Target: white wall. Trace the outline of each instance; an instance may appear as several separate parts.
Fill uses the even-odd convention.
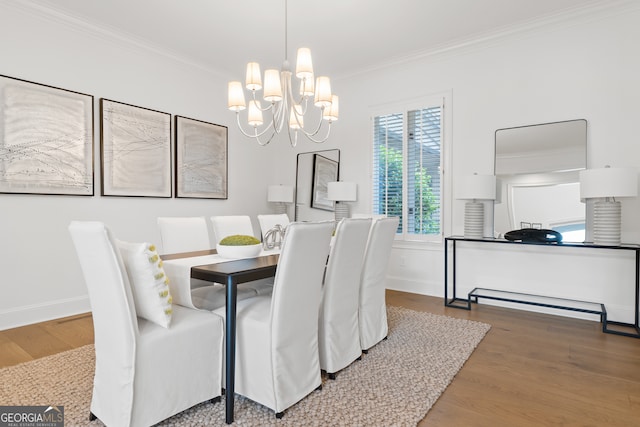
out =
[[[119,239],[134,241],[152,241],[161,248],[156,222],[157,216],[205,216],[242,213],[251,215],[255,221],[254,228],[259,231],[256,214],[272,211],[266,202],[266,189],[276,174],[270,160],[273,152],[247,140],[236,132],[233,114],[226,109],[226,83],[229,79],[170,57],[121,41],[112,34],[99,33],[78,23],[54,19],[39,13],[35,14],[26,6],[4,2],[0,6],[0,74],[94,95],[95,197],[0,194],[0,262],[3,296],[0,302],[0,329],[72,314],[89,311],[87,293],[67,228],[71,220],[103,220]],[[100,169],[99,108],[98,101],[101,97],[174,114],[229,126],[229,200],[179,199],[100,197]]]
[[[640,144],[636,144],[636,118],[640,116],[640,87],[637,83],[640,67],[636,44],[640,37],[640,11],[633,3],[596,15],[585,14],[571,22],[557,23],[445,52],[334,80],[331,85],[341,97],[341,116],[328,143],[319,145],[301,141],[295,149],[278,140],[265,149],[247,141],[234,129],[234,117],[224,107],[227,78],[121,41],[109,35],[32,14],[19,2],[0,3],[0,74],[95,95],[95,197],[0,195],[0,262],[3,296],[0,306],[0,329],[89,310],[85,288],[66,227],[72,219],[93,219],[105,221],[120,239],[159,241],[155,217],[169,215],[257,214],[268,209],[265,198],[267,184],[294,184],[296,153],[336,148],[341,150],[341,179],[358,182],[358,200],[351,212],[370,211],[370,111],[377,106],[446,91],[452,95],[451,151],[445,153],[453,165],[445,171],[445,195],[450,196],[457,175],[493,172],[493,136],[495,129],[538,123],[581,118],[589,121],[589,166],[598,167],[605,165],[640,167]],[[229,126],[229,200],[204,200],[100,197],[99,192],[99,129],[97,101],[101,97]],[[552,264],[553,273],[542,290],[606,302],[608,310],[629,316],[626,297],[630,285],[632,264],[626,255],[613,261],[598,251],[588,256],[569,250],[568,263]],[[398,243],[390,260],[390,287],[433,295],[443,295],[443,253],[441,244]],[[522,264],[511,250],[471,248],[458,264],[466,276],[460,277],[461,294],[478,284],[507,289],[520,281]],[[640,199],[623,201],[623,240],[640,243]],[[443,217],[445,234],[462,234],[463,202],[447,199]],[[576,282],[573,272],[561,271],[566,265],[599,271],[581,274]],[[528,260],[546,260],[535,253],[526,255]],[[485,267],[488,252],[494,268]],[[592,257],[605,261],[590,264]],[[522,286],[539,287],[536,281]]]
[[[586,13],[568,22],[549,22],[534,29],[486,40],[477,44],[344,78],[335,84],[341,96],[341,120],[334,133],[335,138],[343,142],[341,171],[358,183],[360,198],[353,211],[368,211],[371,203],[370,166],[371,137],[369,113],[378,105],[403,101],[444,91],[452,92],[452,143],[451,152],[452,170],[445,170],[445,195],[450,195],[458,176],[473,173],[493,173],[494,131],[500,128],[584,118],[588,121],[589,167],[601,167],[606,164],[640,168],[637,118],[640,114],[640,86],[637,82],[640,71],[640,58],[637,54],[637,42],[640,38],[640,12],[637,2],[594,14]],[[473,256],[459,259],[458,267],[466,273],[459,279],[460,297],[477,285],[508,289],[521,286],[524,290],[605,302],[612,318],[632,316],[628,289],[633,290],[633,259],[616,253],[612,262],[593,263],[587,250],[569,250],[562,254],[562,261],[550,265],[551,274],[543,275],[542,284],[522,284],[522,261],[511,262],[513,249],[495,245],[491,249],[483,247],[470,250]],[[415,244],[396,244],[390,264],[391,287],[431,295],[443,296],[443,245]],[[640,200],[623,200],[623,241],[640,243]],[[462,234],[464,204],[456,199],[443,215],[445,234]],[[533,265],[543,266],[546,258],[534,252],[528,258]],[[619,255],[626,260],[621,267],[617,262]],[[608,255],[597,254],[601,260]]]

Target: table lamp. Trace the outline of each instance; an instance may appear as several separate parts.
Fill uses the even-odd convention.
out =
[[[357,201],[357,187],[356,183],[350,182],[329,182],[327,189],[327,199],[330,200],[335,201],[335,220],[338,221],[343,218],[349,218],[349,207],[346,202]]]
[[[487,200],[494,200],[496,197],[496,179],[494,175],[480,175],[476,173],[472,175],[466,175],[459,177],[459,181],[456,187],[456,199],[468,200],[465,204],[464,233],[464,238],[476,238],[480,239],[484,237],[484,205],[482,201]]]
[[[276,204],[276,213],[287,213],[287,204],[293,202],[293,187],[286,185],[269,185],[267,193],[267,201]]]
[[[637,196],[638,185],[637,180],[637,170],[630,168],[613,168],[606,166],[602,168],[598,168],[582,170],[579,174],[580,180],[580,197],[582,201],[589,199],[597,199],[594,203],[593,243],[599,245],[616,246],[621,244],[621,203],[616,198]]]

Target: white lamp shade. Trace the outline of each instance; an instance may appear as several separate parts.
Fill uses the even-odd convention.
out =
[[[297,52],[296,77],[302,79],[306,79],[313,78],[313,71],[311,53],[309,48],[300,47]]]
[[[260,90],[262,87],[262,83],[259,64],[256,62],[249,62],[247,65],[246,74],[245,87],[249,90]]]
[[[314,105],[318,107],[326,107],[331,105],[331,88],[330,81],[329,77],[321,76],[316,78],[315,92]]]
[[[315,90],[315,80],[313,75],[312,75],[308,78],[302,79],[300,83],[300,95],[303,96],[308,96],[306,97],[314,96]]]
[[[339,99],[337,95],[332,95],[331,99],[332,99],[331,105],[324,108],[323,113],[323,119],[327,120],[331,122],[338,120],[339,112]]]
[[[465,175],[459,177],[456,187],[456,199],[479,200],[494,200],[496,197],[496,177],[493,175],[483,175],[476,174],[472,175]]]
[[[232,81],[228,83],[228,108],[233,111],[240,111],[245,109],[246,105],[243,91],[241,83],[238,81]]]
[[[295,130],[300,129],[304,127],[304,117],[302,114],[302,106],[296,103],[291,109],[290,113],[289,124],[290,128]]]
[[[293,203],[293,187],[286,185],[270,185],[268,187],[267,198],[268,202],[272,202]]]
[[[327,189],[327,199],[334,201],[357,201],[357,187],[356,183],[350,182],[329,182]]]
[[[638,185],[637,171],[632,168],[613,168],[607,167],[600,168],[583,170],[579,172],[580,182],[580,196],[581,200],[593,198],[620,197],[637,197]]]
[[[283,99],[282,90],[280,76],[280,72],[275,69],[268,69],[265,71],[264,84],[264,91],[263,96],[266,101],[273,102],[277,102]]]
[[[263,117],[259,100],[251,100],[249,104],[248,117],[248,124],[255,127],[263,125]]]

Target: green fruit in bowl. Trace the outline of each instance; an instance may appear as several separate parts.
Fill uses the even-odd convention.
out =
[[[244,246],[260,244],[261,242],[256,238],[252,236],[244,235],[233,235],[223,238],[219,243],[220,245],[229,246]]]
[[[228,236],[223,239],[217,244],[216,248],[219,255],[224,258],[238,259],[255,257],[259,255],[262,250],[262,245],[260,241],[253,236],[241,235],[231,235],[233,236]]]

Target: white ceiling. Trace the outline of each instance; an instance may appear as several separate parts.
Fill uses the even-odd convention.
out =
[[[316,75],[343,76],[465,42],[560,16],[570,16],[590,8],[602,7],[615,2],[610,0],[299,0],[288,0],[288,41],[290,62],[295,63],[295,50],[302,45],[311,48]],[[284,0],[28,0],[28,4],[72,21],[87,23],[99,31],[124,35],[140,44],[164,51],[185,60],[227,75],[243,76],[245,63],[250,60],[259,61],[262,67],[280,67],[284,58],[285,21]]]

